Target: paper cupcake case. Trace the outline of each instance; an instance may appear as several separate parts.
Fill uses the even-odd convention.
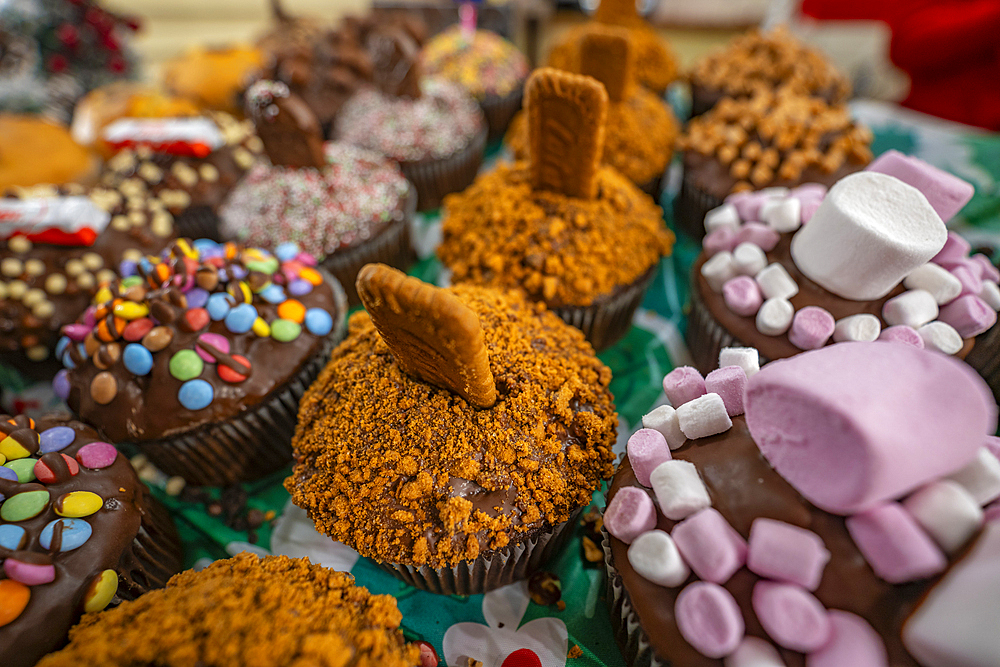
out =
[[[655,275],[656,264],[638,279],[620,291],[589,306],[570,306],[549,308],[567,323],[581,330],[596,350],[600,351],[615,343],[626,334],[631,326],[632,317],[642,301],[645,293]]]
[[[514,115],[521,109],[523,98],[523,83],[522,81],[514,91],[503,97],[489,95],[479,103],[485,116],[488,128],[487,142],[492,143],[502,139]]]
[[[664,173],[657,176],[645,183],[638,186],[642,191],[651,196],[658,205],[659,205],[663,189]]]
[[[183,569],[181,541],[178,532],[165,507],[146,492],[143,517],[139,530],[131,545],[122,555],[118,563],[119,579],[119,588],[111,604],[115,605],[124,600],[132,600],[151,590],[164,587],[172,576]]]
[[[542,529],[522,541],[495,550],[488,556],[481,556],[471,561],[464,561],[450,568],[431,568],[389,563],[378,563],[381,568],[407,584],[421,590],[444,595],[468,595],[484,593],[526,578],[546,564],[563,548],[570,538],[583,508],[579,508],[571,514],[568,520],[548,529]]]
[[[674,201],[674,220],[676,228],[695,240],[699,241],[705,236],[704,223],[705,216],[709,211],[723,204],[723,200],[700,189],[690,181],[689,175],[685,173],[682,178],[680,189]]]
[[[187,237],[193,239],[206,238],[215,241],[221,241],[220,228],[220,219],[214,208],[207,205],[194,205],[186,209],[175,217],[174,224],[175,236],[179,238]]]
[[[440,207],[444,197],[448,194],[464,190],[474,181],[482,161],[486,145],[488,130],[484,125],[480,132],[474,137],[468,146],[451,156],[442,159],[407,162],[400,163],[401,171],[415,188],[418,196],[417,211],[429,211]]]
[[[720,351],[725,347],[748,347],[749,345],[736,338],[717,322],[701,299],[697,282],[693,280],[690,293],[691,301],[691,310],[688,320],[686,340],[695,366],[702,374],[707,374],[718,367]],[[766,364],[769,360],[761,354],[760,365]]]
[[[1000,403],[1000,325],[994,325],[991,329],[982,334],[975,339],[975,345],[964,360],[982,376],[992,390],[995,399]]]

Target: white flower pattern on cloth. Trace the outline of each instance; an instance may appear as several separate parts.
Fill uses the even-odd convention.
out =
[[[337,571],[350,572],[360,557],[358,553],[346,545],[332,540],[315,529],[315,525],[304,510],[298,507],[289,499],[272,533],[271,544],[271,553],[285,555],[294,558],[307,557],[314,563]]]
[[[536,619],[520,625],[530,599],[526,582],[519,582],[486,593],[483,598],[482,609],[486,624],[468,622],[453,624],[443,637],[443,649],[446,666],[466,665],[468,657],[480,661],[484,667],[564,667],[567,659],[568,631],[562,620],[550,617]]]

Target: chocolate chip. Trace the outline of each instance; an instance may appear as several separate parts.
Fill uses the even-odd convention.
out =
[[[253,508],[248,511],[247,518],[248,522],[251,529],[255,529],[259,527],[264,523],[265,517],[264,512],[256,508]]]
[[[215,517],[221,516],[223,512],[223,509],[221,504],[217,502],[213,502],[207,505],[206,511],[209,515]]]
[[[599,563],[603,561],[603,552],[601,549],[591,538],[584,536],[581,540],[584,559],[587,563]]]
[[[561,596],[561,583],[559,579],[555,574],[545,571],[540,571],[535,573],[529,578],[528,583],[529,594],[532,600],[539,605],[546,606],[554,604],[560,600]]]

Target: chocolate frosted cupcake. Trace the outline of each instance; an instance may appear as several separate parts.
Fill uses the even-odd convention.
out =
[[[82,419],[98,427],[112,442],[134,444],[165,474],[182,476],[191,484],[220,485],[253,479],[278,469],[288,462],[297,401],[327,360],[331,347],[342,338],[345,301],[340,284],[314,267],[315,259],[288,243],[277,253],[202,240],[193,243],[181,239],[159,258],[145,258],[135,266],[123,267],[123,280],[101,289],[80,322],[64,327],[63,356],[67,369],[56,377],[54,389]]]
[[[808,47],[791,35],[786,26],[782,25],[767,33],[754,30],[734,38],[726,48],[699,61],[689,75],[692,100],[692,117],[706,112],[724,98],[745,98],[759,91],[788,87],[804,95],[820,99],[831,105],[844,103],[851,92],[848,78],[833,66],[824,55]]]
[[[31,667],[45,654],[65,644],[68,629],[86,612],[95,612],[161,587],[182,568],[180,539],[166,510],[153,500],[125,456],[100,438],[93,429],[66,416],[50,415],[36,422],[24,416],[1,415],[0,424],[0,496],[0,556],[3,560],[3,575],[0,579],[0,663],[7,667]]]
[[[0,199],[0,237],[5,241],[0,248],[0,363],[15,370],[29,381],[49,381],[61,367],[58,356],[53,354],[61,327],[72,322],[83,313],[101,283],[115,280],[121,261],[139,261],[144,254],[159,253],[174,237],[173,218],[160,201],[139,184],[124,192],[101,188],[87,190],[79,186],[40,186],[13,191]]]
[[[437,254],[455,282],[523,290],[533,300],[544,302],[553,312],[580,329],[597,349],[606,348],[625,334],[662,257],[671,251],[673,236],[663,223],[662,214],[651,198],[611,168],[600,166],[608,95],[595,79],[546,68],[536,71],[528,81],[526,103],[531,143],[530,161],[501,166],[480,178],[467,190],[446,200],[442,241]]]
[[[355,586],[353,576],[310,564],[308,559],[292,559],[282,556],[261,559],[248,553],[216,562],[199,572],[187,571],[171,579],[165,590],[157,591],[103,613],[89,615],[73,630],[70,645],[39,663],[39,667],[59,667],[98,663],[105,667],[123,667],[142,664],[164,667],[187,667],[196,663],[218,667],[282,667],[293,665],[372,667],[415,667],[421,663],[419,647],[406,643],[400,628],[401,615],[392,596],[369,594],[365,588]]]
[[[659,408],[642,421],[652,427],[635,433],[611,486],[604,522],[609,605],[616,636],[629,665],[720,667],[726,665],[969,667],[992,664],[1000,649],[994,621],[999,615],[1000,523],[985,521],[983,507],[1000,497],[1000,463],[997,459],[997,407],[984,383],[963,364],[945,356],[894,343],[856,342],[836,345],[770,364],[755,373],[746,349],[728,351],[721,368],[703,379],[695,372],[663,381],[676,408]]]
[[[101,182],[106,186],[125,190],[143,185],[152,191],[175,216],[178,236],[218,240],[218,208],[228,193],[256,163],[263,148],[261,140],[255,135],[251,121],[239,121],[225,113],[217,112],[205,117],[168,118],[155,119],[137,118],[122,119],[105,127],[102,135],[104,142],[119,152],[106,163]]]
[[[753,191],[773,187],[793,187],[806,183],[818,183],[828,187],[844,176],[861,169],[873,159],[870,147],[873,137],[870,130],[853,122],[846,107],[842,105],[832,106],[819,99],[802,96],[789,88],[776,91],[762,90],[747,99],[724,99],[709,112],[689,122],[678,143],[679,149],[683,151],[683,177],[680,191],[675,200],[674,214],[677,227],[693,238],[700,239],[706,234],[703,222],[707,212],[723,203],[723,199],[733,193]]]
[[[662,99],[636,84],[634,74],[634,48],[628,43],[628,32],[619,27],[594,27],[583,39],[581,45],[580,73],[595,78],[605,86],[609,99],[602,162],[618,171],[655,199],[659,200],[663,177],[673,154],[673,150],[679,131],[679,126],[672,112]],[[526,115],[522,112],[514,120],[506,140],[516,159],[528,159],[528,127]]]
[[[579,332],[516,293],[466,286],[441,290],[385,266],[369,265],[360,274],[357,287],[368,312],[352,315],[349,335],[302,401],[295,441],[296,466],[285,484],[296,504],[308,511],[318,530],[372,558],[403,581],[431,592],[464,595],[483,592],[524,578],[547,561],[569,537],[575,518],[610,471],[617,419],[608,385],[611,376]]]
[[[405,270],[414,256],[409,241],[409,221],[416,207],[416,193],[403,176],[397,164],[376,153],[338,142],[324,143],[318,121],[305,104],[282,83],[260,81],[248,91],[248,103],[271,164],[257,164],[231,194],[221,211],[223,236],[268,249],[275,249],[290,241],[312,255],[345,286],[350,306],[360,303],[354,286],[358,271],[367,263],[382,262]]]

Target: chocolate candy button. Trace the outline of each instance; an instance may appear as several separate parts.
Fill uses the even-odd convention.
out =
[[[30,519],[43,512],[50,500],[50,493],[45,490],[22,492],[7,499],[0,508],[0,518],[6,521],[17,522]]]
[[[0,467],[0,479],[5,479],[11,481],[19,481],[17,473],[12,469],[5,465]]]
[[[258,316],[257,309],[248,303],[242,303],[233,308],[224,318],[225,324],[228,330],[234,333],[244,333],[249,332]]]
[[[228,383],[234,384],[245,381],[248,376],[243,374],[224,364],[217,365],[217,373],[222,380]],[[251,368],[249,360],[241,355],[232,355],[233,360],[243,364],[248,368]]]
[[[277,246],[274,251],[275,256],[282,262],[286,262],[294,259],[299,255],[300,250],[297,244],[290,242],[286,242]]]
[[[113,570],[108,569],[104,571],[93,580],[88,588],[84,598],[84,611],[88,613],[100,611],[107,607],[117,591],[118,585],[118,578],[117,573]]]
[[[28,586],[34,586],[49,583],[53,581],[55,577],[55,570],[53,564],[33,564],[27,563],[11,558],[7,558],[3,564],[4,572],[9,579],[16,581]]]
[[[11,579],[2,579],[0,583],[0,627],[7,625],[19,617],[30,599],[30,589],[25,585]]]
[[[153,359],[152,354],[145,346],[135,343],[131,343],[125,347],[122,359],[126,369],[131,373],[137,376],[145,376],[152,370],[153,364]]]
[[[35,462],[33,468],[33,476],[45,484],[50,484],[60,480],[59,472],[52,470],[46,460],[40,459]],[[76,476],[79,472],[79,468],[77,461],[64,454],[52,455],[61,457],[68,469],[69,477]]]
[[[51,550],[53,537],[56,525],[61,524],[59,547],[60,552],[70,551],[80,547],[88,541],[92,534],[93,529],[89,522],[82,519],[74,519],[64,518],[49,522],[43,529],[39,537],[39,544],[46,550]]]
[[[203,308],[192,308],[185,312],[182,319],[182,325],[185,330],[189,332],[194,332],[199,331],[208,326],[210,322],[210,317],[208,311]]]
[[[301,324],[304,320],[306,309],[298,300],[293,299],[289,299],[278,306],[277,311],[279,318],[289,320]]]
[[[74,442],[76,438],[76,433],[72,428],[64,426],[58,426],[47,429],[40,434],[40,445],[39,452],[42,454],[59,451],[63,449]]]
[[[0,547],[13,551],[21,550],[26,545],[26,532],[24,528],[11,524],[2,524],[0,527]]]
[[[274,304],[279,304],[285,301],[286,297],[284,289],[280,285],[271,284],[265,288],[260,292],[260,296],[269,303]]]
[[[307,330],[314,335],[319,336],[326,336],[332,331],[333,325],[333,317],[326,311],[319,308],[311,308],[306,311],[304,321]]]
[[[92,515],[102,508],[104,502],[102,498],[95,493],[87,491],[75,491],[61,495],[55,502],[53,508],[58,516],[73,518],[80,518]]]
[[[162,326],[158,326],[149,331],[142,339],[142,345],[152,352],[157,352],[167,347],[173,339],[173,332],[170,328]]]
[[[207,351],[208,345],[222,354],[228,354],[230,350],[230,344],[227,338],[218,334],[206,333],[199,336],[196,345],[196,351],[200,358],[206,363],[215,363],[216,358]]]
[[[144,317],[149,314],[149,309],[145,304],[128,301],[116,304],[113,308],[113,312],[115,316],[127,321],[133,321]]]
[[[285,319],[277,319],[271,326],[271,334],[274,339],[283,342],[289,342],[295,340],[301,333],[301,325],[293,321]]]
[[[295,296],[303,296],[309,294],[313,288],[312,284],[304,280],[297,279],[290,282],[288,289],[289,293]]]
[[[180,350],[171,357],[169,364],[169,370],[172,376],[177,379],[183,381],[190,380],[199,376],[204,368],[204,363],[197,353],[193,350]]]
[[[90,395],[95,402],[101,405],[107,405],[114,399],[117,394],[118,389],[117,382],[113,375],[106,371],[102,371],[93,378],[90,389]]]
[[[178,399],[182,406],[189,410],[200,410],[208,406],[212,401],[214,397],[214,390],[211,384],[204,380],[194,379],[184,383],[181,387],[178,393]]]
[[[27,457],[32,453],[26,447],[13,436],[8,436],[0,440],[0,454],[4,455],[8,461]]]
[[[125,328],[122,337],[125,341],[134,343],[142,340],[154,326],[153,321],[149,318],[140,318],[129,323]]]
[[[211,295],[207,300],[206,307],[210,317],[214,321],[220,321],[224,319],[231,309],[231,298],[228,294],[219,292]]]
[[[91,469],[103,469],[113,464],[118,455],[117,449],[111,444],[104,442],[93,442],[82,447],[77,453],[76,458],[84,467]]]
[[[198,287],[190,290],[186,294],[189,308],[202,309],[206,304],[209,297],[209,292],[202,288]]]
[[[34,468],[38,460],[33,458],[24,458],[8,462],[4,467],[14,471],[17,477],[17,481],[21,483],[27,483],[35,480],[35,476]]]

